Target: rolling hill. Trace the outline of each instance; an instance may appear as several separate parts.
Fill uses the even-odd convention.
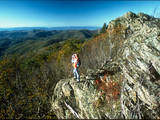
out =
[[[0,56],[2,56],[5,54],[12,54],[16,53],[23,54],[32,50],[36,50],[40,48],[48,46],[58,42],[61,41],[73,38],[82,39],[90,38],[93,35],[97,33],[97,30],[88,30],[84,29],[78,30],[52,30],[48,31],[41,29],[35,29],[31,30],[28,31],[26,30],[6,31],[0,31]]]

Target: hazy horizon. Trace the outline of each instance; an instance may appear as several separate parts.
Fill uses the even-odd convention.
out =
[[[84,29],[89,30],[95,30],[103,28],[99,26],[59,26],[57,27],[12,27],[0,28],[0,31],[19,31],[23,30],[28,31],[35,29],[39,30],[38,29],[49,31],[52,30],[80,30]]]
[[[30,26],[18,27],[14,26],[16,27],[0,27],[1,28],[32,28],[32,27],[36,28],[41,27],[39,28],[43,27],[41,28],[45,27],[43,28],[48,28],[61,27],[98,27],[98,28],[103,26],[49,26],[51,27],[45,26]]]

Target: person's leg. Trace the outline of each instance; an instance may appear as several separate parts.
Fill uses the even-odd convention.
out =
[[[80,81],[80,76],[79,75],[78,68],[76,68],[76,71],[77,81]]]
[[[75,77],[76,79],[77,74],[76,73],[76,68],[73,68],[74,79]]]

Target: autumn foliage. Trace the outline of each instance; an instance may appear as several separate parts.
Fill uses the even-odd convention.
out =
[[[97,35],[90,40],[71,39],[59,42],[39,50],[33,52],[33,51],[28,52],[24,55],[8,57],[1,59],[0,60],[0,119],[33,119],[39,118],[39,119],[55,118],[54,113],[51,113],[50,110],[51,106],[50,101],[53,94],[54,87],[59,80],[63,78],[71,77],[72,73],[71,56],[74,53],[78,53],[80,56],[82,64],[79,70],[79,72],[84,74],[88,68],[99,67],[106,61],[114,58],[118,51],[120,46],[122,47],[124,39],[122,34],[125,30],[123,26],[118,26],[111,30],[109,32],[107,28],[103,33]],[[103,79],[98,78],[95,85],[96,85],[98,91],[100,91],[101,95],[106,96],[106,100],[117,100],[120,95],[120,90],[119,83],[109,78],[106,74]]]
[[[103,79],[101,79],[99,78],[94,81],[96,82],[95,85],[97,88],[98,93],[100,90],[101,95],[103,95],[107,97],[105,98],[109,101],[115,99],[113,100],[117,100],[120,96],[120,87],[118,82],[108,78],[108,74],[106,75],[105,75]]]
[[[83,42],[82,40],[72,39],[49,46],[36,52],[30,52],[22,56],[15,55],[13,56],[7,56],[0,59],[0,119],[56,119],[55,113],[51,112],[51,105],[50,103],[52,95],[53,95],[54,87],[58,81],[64,77],[68,76],[71,68],[72,67],[70,61],[70,55],[74,52],[78,53],[80,49]]]

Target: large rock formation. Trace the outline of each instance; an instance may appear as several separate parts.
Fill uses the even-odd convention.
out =
[[[95,78],[97,73],[102,73],[98,70],[93,70],[89,69],[87,73],[87,76],[81,76],[81,81],[77,83],[76,80],[72,79],[64,79],[58,82],[55,89],[52,103],[54,111],[58,118],[65,119],[75,118],[86,119],[100,119],[107,118],[105,119],[114,118],[120,118],[121,111],[120,106],[120,100],[112,102],[114,101],[106,102],[108,101],[103,101],[103,99],[99,92],[98,93],[95,87]]]
[[[160,113],[160,79],[160,41],[159,34],[160,36],[160,31],[159,27],[160,23],[159,19],[154,19],[151,17],[142,13],[136,14],[129,12],[124,15],[124,18],[130,23],[127,23],[129,26],[129,31],[132,33],[125,42],[123,48],[124,48],[123,53],[122,64],[120,65],[122,70],[125,77],[122,87],[123,91],[121,95],[122,103],[122,110],[125,117],[126,118],[158,118]]]
[[[120,46],[117,55],[112,59],[108,61],[102,66],[98,69],[94,70],[89,70],[85,76],[81,76],[81,82],[79,83],[71,79],[64,79],[59,81],[56,86],[54,92],[52,103],[52,107],[58,118],[75,118],[88,119],[93,118],[98,119],[107,118],[111,119],[116,118],[136,119],[147,118],[157,119],[160,118],[160,68],[160,19],[152,17],[142,13],[135,14],[131,12],[129,12],[124,15],[110,22],[107,28],[108,32],[114,30],[117,25],[121,25],[125,27],[123,35],[125,39],[121,48]],[[112,71],[112,76],[115,80],[120,81],[121,85],[121,94],[120,99],[116,100],[108,101],[103,100],[103,98],[96,89],[95,85],[95,81],[98,77],[103,78],[105,71]],[[115,44],[112,44],[112,48],[114,48]],[[110,34],[110,39],[112,39],[112,35]]]

